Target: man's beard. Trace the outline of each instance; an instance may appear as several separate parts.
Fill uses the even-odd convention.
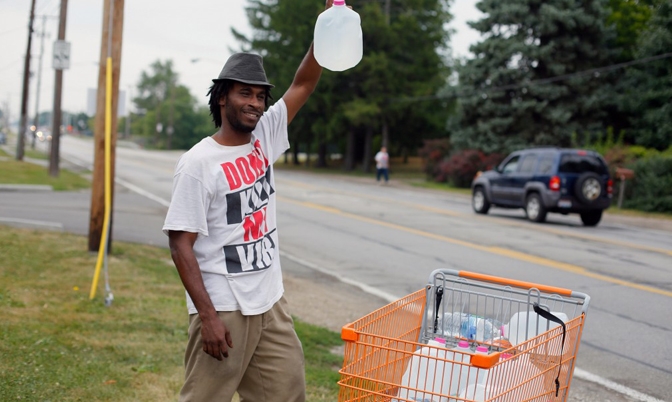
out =
[[[256,127],[256,123],[253,125],[249,125],[242,123],[238,117],[237,111],[231,106],[228,103],[225,107],[225,116],[231,127],[235,130],[244,133],[251,133]]]

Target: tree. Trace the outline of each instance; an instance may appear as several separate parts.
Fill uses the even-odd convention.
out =
[[[656,5],[665,0],[608,0],[606,24],[609,31],[609,37],[607,41],[607,45],[609,52],[609,60],[606,64],[611,65],[633,61],[636,57],[637,45],[640,35],[646,28]],[[624,106],[629,100],[629,94],[632,84],[628,79],[624,79],[624,69],[618,69],[607,72],[604,76],[605,84],[603,90],[608,93],[606,97],[607,101],[603,108],[605,115],[603,126],[619,134],[628,144],[636,141],[634,132],[632,128],[632,121],[637,116],[632,114],[628,107]]]
[[[633,66],[629,70],[626,78],[629,90],[623,97],[625,109],[631,113],[631,119],[636,143],[661,150],[668,148],[672,143],[672,67],[672,57],[668,57]],[[635,54],[639,59],[662,55],[672,50],[672,2],[660,2],[649,22],[648,27],[640,36]]]
[[[394,143],[408,147],[418,146],[425,136],[435,136],[442,128],[445,111],[440,108],[445,102],[436,102],[420,105],[396,100],[432,95],[444,86],[448,72],[442,55],[447,46],[448,34],[444,25],[451,20],[446,0],[389,0],[389,15],[385,12],[381,2],[347,2],[360,14],[364,39],[364,56],[359,65],[352,69],[337,73],[325,70],[316,91],[291,124],[289,133],[295,152],[299,149],[318,152],[318,166],[326,165],[326,150],[335,146],[346,153],[347,168],[353,168],[356,161],[362,161],[363,168],[368,170],[374,138],[384,137],[383,127],[389,127],[390,149],[395,150]],[[270,81],[276,85],[273,92],[281,95],[289,86],[296,70],[312,40],[315,21],[324,6],[311,0],[250,0],[246,11],[254,33],[249,38],[233,30],[234,34],[241,44],[241,50],[257,52],[264,56],[264,64]]]
[[[208,107],[196,107],[196,101],[186,86],[179,84],[179,76],[173,69],[173,64],[171,60],[163,62],[158,60],[150,66],[150,72],[142,72],[137,88],[137,95],[134,99],[136,109],[144,111],[144,116],[134,116],[132,120],[132,133],[145,137],[146,144],[153,147],[170,149],[174,148],[183,149],[189,148],[205,136],[214,133],[214,127],[210,121]]]
[[[476,7],[486,15],[480,20],[469,24],[486,38],[469,49],[476,55],[459,68],[459,88],[461,115],[456,129],[451,138],[458,148],[475,148],[490,152],[504,152],[531,145],[546,145],[569,146],[572,133],[600,128],[605,92],[599,90],[601,83],[599,77],[574,74],[602,65],[606,59],[604,22],[606,18],[602,0],[511,0],[503,2],[498,0],[481,0]]]
[[[616,61],[628,61],[633,59],[639,37],[641,33],[645,30],[650,19],[656,4],[663,0],[608,0],[608,7],[609,12],[606,21],[606,25],[614,27],[616,33],[613,46],[617,49],[617,57]]]

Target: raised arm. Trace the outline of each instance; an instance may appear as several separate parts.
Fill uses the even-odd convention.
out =
[[[310,47],[295,74],[294,80],[288,89],[282,97],[286,104],[288,113],[287,122],[289,125],[299,110],[306,102],[316,87],[322,72],[322,68],[315,59],[313,52],[313,44],[311,43]],[[332,7],[333,0],[326,0],[325,5],[325,9]]]

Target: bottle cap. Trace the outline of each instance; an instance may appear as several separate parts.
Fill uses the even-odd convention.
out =
[[[334,0],[332,5],[339,6],[345,5],[345,0]]]
[[[463,348],[469,348],[469,343],[467,342],[468,341],[462,340],[458,342],[458,347]]]
[[[439,337],[435,337],[434,340],[439,343],[444,344],[446,343],[446,340],[443,338]]]
[[[476,348],[476,352],[486,353],[487,355],[488,351],[488,348],[484,346],[479,346]]]

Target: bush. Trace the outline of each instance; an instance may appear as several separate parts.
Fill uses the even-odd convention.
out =
[[[491,169],[503,160],[504,156],[500,154],[495,153],[487,155],[480,150],[472,149],[467,149],[454,154],[447,160],[440,164],[440,169],[442,176],[446,178],[453,186],[457,187],[466,188],[470,187],[472,180],[478,171],[482,171]]]
[[[635,178],[627,183],[626,188],[626,196],[623,203],[623,207],[635,209],[648,212],[661,212],[672,213],[672,157],[668,156],[655,156],[644,159],[641,159],[627,166],[635,171]]]
[[[424,141],[423,147],[419,149],[418,153],[420,157],[422,157],[424,161],[424,166],[423,171],[426,173],[427,177],[439,182],[445,182],[446,178],[441,174],[440,165],[449,155],[451,148],[451,144],[449,139],[429,139]]]

